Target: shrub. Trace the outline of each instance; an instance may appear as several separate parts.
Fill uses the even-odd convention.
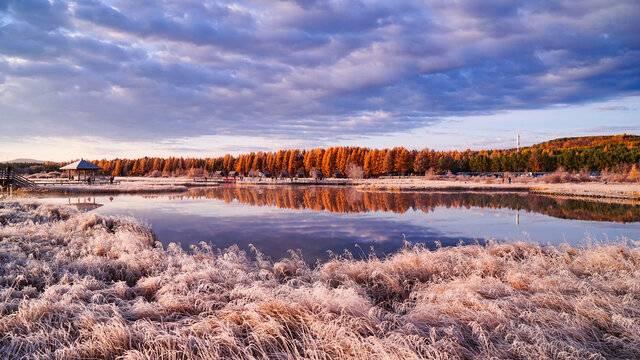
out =
[[[640,174],[636,164],[631,165],[629,164],[621,164],[612,169],[606,169],[602,171],[601,176],[601,180],[609,182],[638,182],[640,179]]]
[[[349,178],[354,179],[362,179],[364,176],[364,171],[363,167],[355,163],[349,163],[346,168],[346,173]]]
[[[555,172],[545,175],[541,180],[546,183],[562,183],[573,182],[578,181],[578,178],[568,172],[562,167],[558,167]]]

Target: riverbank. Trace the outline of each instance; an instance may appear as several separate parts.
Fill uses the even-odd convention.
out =
[[[639,358],[640,350],[640,248],[633,244],[597,245],[588,248],[554,247],[522,243],[461,246],[430,251],[420,245],[408,247],[386,257],[357,260],[350,257],[335,258],[312,269],[297,255],[275,262],[233,249],[217,252],[204,245],[187,254],[178,246],[161,247],[149,229],[133,219],[105,217],[62,206],[46,205],[31,201],[1,201],[0,206],[0,329],[5,336],[0,338],[0,357],[85,358],[201,358],[282,358],[401,359],[440,358]]]
[[[187,186],[179,185],[167,185],[145,184],[129,184],[107,185],[64,185],[49,185],[40,187],[24,188],[19,189],[16,194],[29,194],[33,195],[42,194],[137,194],[152,193],[183,192],[188,190]]]
[[[362,180],[356,187],[361,190],[374,191],[477,191],[500,192],[527,192],[553,196],[606,198],[635,200],[640,201],[640,183],[614,183],[592,182],[568,183],[545,183],[538,181],[503,183],[497,180],[489,182],[484,182],[469,180],[427,180],[423,178],[409,178],[405,179],[384,179]]]
[[[476,178],[460,179],[448,179],[428,180],[422,177],[353,180],[349,179],[328,179],[317,181],[309,179],[266,180],[262,181],[244,179],[240,181],[220,182],[209,179],[205,181],[186,178],[149,178],[123,177],[116,180],[120,183],[116,185],[51,185],[20,189],[20,193],[62,193],[66,194],[83,193],[108,194],[127,193],[144,193],[183,192],[192,187],[200,187],[221,186],[234,184],[240,186],[353,186],[360,190],[367,191],[467,191],[500,192],[526,192],[551,196],[611,199],[622,199],[634,201],[640,201],[640,183],[573,182],[569,183],[545,183],[537,179],[528,179],[516,178],[512,184],[497,179],[481,180]]]
[[[139,178],[135,177],[125,178],[117,178],[116,183],[112,184],[66,184],[63,182],[59,184],[50,183],[29,188],[21,188],[16,193],[29,194],[113,194],[146,194],[176,192],[184,192],[193,187],[204,187],[219,186],[220,184],[216,182],[212,182],[196,181],[192,179],[184,178]]]

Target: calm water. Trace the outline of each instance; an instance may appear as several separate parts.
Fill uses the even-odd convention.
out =
[[[437,240],[444,246],[494,239],[508,241],[524,240],[547,244],[559,244],[565,242],[576,245],[585,245],[590,238],[600,241],[614,241],[623,237],[640,241],[640,206],[563,199],[521,194],[459,193],[396,193],[360,192],[350,188],[321,187],[315,188],[242,188],[232,186],[215,188],[195,189],[183,194],[49,197],[44,201],[59,203],[95,202],[98,207],[87,205],[86,210],[108,215],[125,215],[137,218],[149,223],[162,243],[179,242],[185,248],[202,241],[209,242],[219,248],[225,248],[235,244],[246,250],[251,243],[274,260],[287,256],[287,249],[301,249],[306,261],[326,260],[329,251],[340,253],[347,249],[357,256],[373,249],[380,254],[392,252],[403,245],[403,239],[412,242],[420,242],[434,248]]]

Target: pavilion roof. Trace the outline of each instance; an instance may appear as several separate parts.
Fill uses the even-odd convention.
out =
[[[82,159],[77,161],[60,168],[62,170],[100,170],[103,168],[101,167],[93,164]]]

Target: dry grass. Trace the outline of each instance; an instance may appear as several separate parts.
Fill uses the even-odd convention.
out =
[[[640,172],[636,164],[631,165],[627,164],[621,164],[610,170],[607,169],[602,171],[601,176],[602,181],[621,183],[640,183]]]
[[[216,252],[204,244],[188,253],[173,245],[163,250],[148,229],[131,218],[108,218],[67,208],[26,201],[0,201],[0,358],[43,359],[208,359],[231,358],[258,359],[309,359],[536,358],[640,358],[640,249],[633,244],[597,245],[587,249],[544,247],[525,243],[476,245],[430,251],[420,246],[409,246],[386,258],[354,259],[345,255],[310,269],[297,254],[273,264],[258,253],[254,261],[236,248]]]
[[[591,178],[586,170],[570,173],[561,167],[554,172],[543,177],[542,180],[547,183],[568,183],[598,181],[606,183],[627,183],[636,184],[640,182],[640,172],[636,164],[621,164],[612,169],[607,169],[603,170],[598,178]]]
[[[570,173],[566,171],[563,167],[559,167],[557,170],[552,173],[546,175],[542,177],[542,181],[546,183],[561,183],[582,182],[586,182],[594,180],[590,178],[586,171],[582,171],[578,173],[574,172]]]
[[[440,178],[440,176],[436,174],[434,170],[430,169],[431,170],[426,171],[424,175],[424,179],[427,180],[436,180]]]
[[[175,192],[184,192],[189,189],[181,184],[167,184],[151,182],[144,183],[142,182],[123,182],[119,184],[100,184],[96,185],[80,184],[68,185],[62,184],[37,186],[32,188],[22,188],[19,192],[28,193],[51,193],[74,194],[84,193],[99,194],[134,193],[152,193]]]
[[[51,172],[47,172],[43,171],[43,172],[28,175],[25,177],[32,179],[56,179],[61,177],[61,172],[55,171]]]

